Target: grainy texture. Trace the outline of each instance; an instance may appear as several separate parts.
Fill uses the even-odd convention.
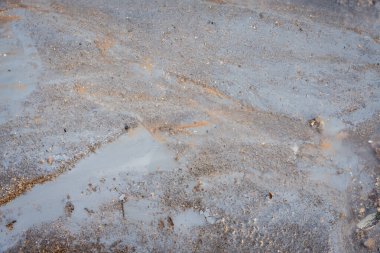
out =
[[[0,251],[21,252],[326,252],[378,252],[380,234],[378,218],[370,228],[358,229],[355,224],[380,208],[380,172],[379,161],[380,119],[380,4],[376,1],[293,0],[289,1],[208,0],[203,1],[141,0],[126,1],[74,0],[7,0],[0,3]],[[127,168],[110,177],[115,164],[126,159]]]

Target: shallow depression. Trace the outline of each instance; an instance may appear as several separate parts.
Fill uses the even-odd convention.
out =
[[[42,68],[42,64],[38,52],[29,36],[25,32],[20,29],[18,21],[17,22],[4,24],[0,24],[0,124],[8,121],[21,113],[22,109],[22,103],[26,98],[36,87]]]
[[[118,190],[118,177],[127,173],[131,180],[158,170],[169,170],[176,166],[174,160],[166,148],[161,144],[156,142],[144,128],[138,128],[114,142],[102,148],[94,154],[79,162],[75,168],[53,181],[34,187],[31,191],[0,208],[0,232],[1,244],[0,251],[7,248],[25,231],[35,225],[55,220],[65,215],[71,216],[71,221],[79,223],[89,218],[88,211],[98,211],[102,204],[112,201],[118,201],[121,194]],[[6,226],[15,220],[11,230]],[[127,215],[129,215],[129,209],[127,209]],[[71,203],[68,207],[67,203]]]

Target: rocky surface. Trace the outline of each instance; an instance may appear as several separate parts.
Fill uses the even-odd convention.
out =
[[[378,252],[379,246],[380,171],[378,154],[380,133],[380,5],[375,1],[251,1],[239,0],[177,1],[23,0],[0,0],[0,252],[28,252],[169,252]],[[372,214],[371,222],[362,227],[360,221]]]

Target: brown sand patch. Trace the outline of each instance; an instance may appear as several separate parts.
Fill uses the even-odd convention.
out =
[[[331,142],[327,139],[324,139],[320,141],[320,148],[323,150],[329,150],[333,147],[332,146]]]
[[[167,124],[163,125],[158,125],[148,126],[144,125],[144,126],[150,133],[155,140],[161,143],[165,142],[165,137],[161,134],[164,132],[168,133],[172,135],[180,134],[191,135],[191,132],[187,129],[203,127],[209,125],[209,122],[205,121],[196,121],[190,124],[176,125]]]
[[[5,11],[0,11],[0,24],[4,24],[6,23],[15,21],[20,20],[20,17],[18,16],[16,16],[5,14]]]
[[[96,40],[95,39],[95,44],[98,49],[103,57],[106,57],[110,48],[112,48],[115,44],[115,40],[112,36],[108,35],[104,36],[106,37]]]
[[[222,93],[215,88],[211,87],[203,87],[204,91],[207,93],[217,97],[223,98],[227,98],[227,96]]]
[[[86,93],[87,91],[86,87],[78,83],[77,82],[74,86],[74,89],[78,94],[82,95]]]
[[[175,128],[180,130],[184,129],[195,128],[201,127],[209,125],[210,124],[206,121],[197,121],[199,122],[194,122],[190,124],[186,124],[177,126]]]

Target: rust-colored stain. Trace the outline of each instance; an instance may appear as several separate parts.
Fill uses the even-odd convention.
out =
[[[329,150],[333,147],[332,146],[331,142],[327,139],[324,139],[320,141],[320,148],[323,150]]]
[[[217,97],[223,98],[227,98],[227,96],[222,93],[215,88],[211,87],[203,87],[204,91],[207,93]]]
[[[188,82],[196,85],[202,87],[203,91],[204,91],[208,94],[221,98],[227,98],[229,97],[222,93],[220,91],[213,87],[210,87],[207,83],[203,82],[200,80],[195,80],[184,75],[174,74],[176,73],[170,73],[173,74],[177,77],[177,81],[180,83],[186,83]]]
[[[177,125],[169,125],[171,124],[163,125],[148,126],[144,125],[144,126],[150,133],[155,140],[161,143],[165,142],[165,139],[161,133],[166,132],[172,135],[181,134],[183,134],[190,135],[191,133],[188,129],[201,127],[209,125],[209,122],[205,121],[196,121],[194,122],[189,124]]]
[[[196,121],[194,122],[189,124],[177,125],[165,125],[157,127],[156,130],[158,130],[164,132],[169,132],[172,134],[182,133],[186,133],[190,134],[191,133],[186,130],[192,128],[196,128],[206,126],[209,124],[207,121]]]
[[[74,89],[78,94],[82,95],[86,93],[87,91],[86,87],[85,87],[82,85],[78,83],[77,82],[74,86]]]
[[[175,128],[180,130],[183,129],[196,128],[206,126],[209,124],[207,121],[197,121],[199,122],[194,122],[190,124],[186,124],[177,126]]]
[[[160,128],[154,127],[148,127],[144,126],[149,132],[155,141],[160,142],[158,143],[163,143],[167,140],[160,134],[159,129]]]
[[[110,48],[112,48],[115,44],[115,40],[112,36],[108,35],[107,35],[103,38],[95,40],[95,44],[98,49],[103,57],[107,56],[107,54]]]
[[[19,16],[11,15],[7,14],[7,9],[4,10],[0,9],[0,24],[2,24],[14,21],[20,20],[20,17]]]
[[[2,12],[0,12],[0,24],[5,23],[6,23],[19,20],[21,18],[18,16],[7,15]]]
[[[28,6],[24,4],[22,4],[20,0],[7,0],[6,2],[5,0],[6,6],[6,8],[2,9],[0,9],[0,25],[6,23],[14,21],[20,20],[20,16],[8,15],[6,12],[11,9],[16,8],[27,8]]]

